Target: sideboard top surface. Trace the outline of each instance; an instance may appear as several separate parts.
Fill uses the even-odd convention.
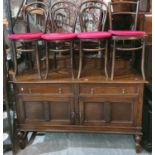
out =
[[[129,73],[122,74],[115,76],[114,80],[110,80],[110,77],[107,81],[104,75],[104,73],[98,73],[94,71],[93,74],[85,75],[87,74],[83,75],[80,79],[74,78],[76,79],[72,79],[70,75],[68,73],[54,72],[50,74],[49,75],[47,79],[43,79],[45,78],[43,76],[42,79],[39,79],[37,75],[38,74],[29,74],[29,73],[21,75],[16,76],[16,78],[14,78],[9,82],[16,83],[147,83],[147,81],[144,81],[140,75],[136,73],[132,73],[128,72]]]

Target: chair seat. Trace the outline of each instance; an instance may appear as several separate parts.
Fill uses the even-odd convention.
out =
[[[112,36],[112,34],[108,32],[82,32],[78,34],[77,33],[77,37],[81,39],[96,39],[103,38],[107,38]]]
[[[46,34],[42,35],[42,38],[46,40],[61,40],[72,39],[76,37],[77,35],[78,34],[67,32],[65,33],[54,33]]]
[[[17,40],[26,40],[33,39],[37,39],[42,38],[40,37],[44,34],[43,33],[37,32],[35,33],[24,33],[12,34],[8,35],[9,40],[10,39]]]
[[[145,36],[145,32],[143,31],[135,31],[121,30],[123,31],[119,30],[109,30],[108,33],[109,31],[112,35],[121,36],[136,36],[134,37],[138,36],[136,37],[141,36]]]

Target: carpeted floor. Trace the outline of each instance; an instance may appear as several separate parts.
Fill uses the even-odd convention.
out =
[[[23,150],[19,150],[17,154],[18,155],[136,155],[135,150],[135,143],[133,137],[134,136],[128,135],[108,134],[94,134],[88,133],[90,134],[74,133],[41,133],[36,136],[36,137],[32,144],[28,146]],[[151,154],[143,150],[139,155],[149,155]],[[6,155],[11,155],[11,152],[10,152],[3,154]]]

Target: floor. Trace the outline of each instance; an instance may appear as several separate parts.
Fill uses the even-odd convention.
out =
[[[86,133],[88,134],[82,133],[38,133],[32,144],[27,146],[26,148],[22,150],[18,150],[17,155],[136,155],[134,147],[135,147],[133,136],[129,135],[108,134],[98,134]],[[151,153],[147,153],[144,149],[140,155],[151,155]],[[12,155],[12,151],[4,153],[4,155]],[[31,132],[28,136],[29,137],[31,136]]]

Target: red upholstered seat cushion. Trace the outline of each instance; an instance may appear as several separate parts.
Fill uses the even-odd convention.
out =
[[[112,35],[123,36],[144,36],[145,34],[145,32],[143,31],[135,31],[121,30],[123,31],[119,30],[109,30],[108,32],[112,33]]]
[[[54,33],[46,34],[42,35],[42,38],[46,40],[59,40],[72,39],[76,37],[77,35],[77,34],[69,32],[65,32],[61,33]]]
[[[12,34],[8,35],[8,38],[15,40],[24,40],[33,39],[37,39],[42,38],[40,37],[44,34],[43,33],[37,32],[35,33],[22,33]]]
[[[77,37],[81,39],[94,39],[103,38],[107,38],[112,36],[112,34],[108,32],[82,32],[78,34],[77,33]]]

